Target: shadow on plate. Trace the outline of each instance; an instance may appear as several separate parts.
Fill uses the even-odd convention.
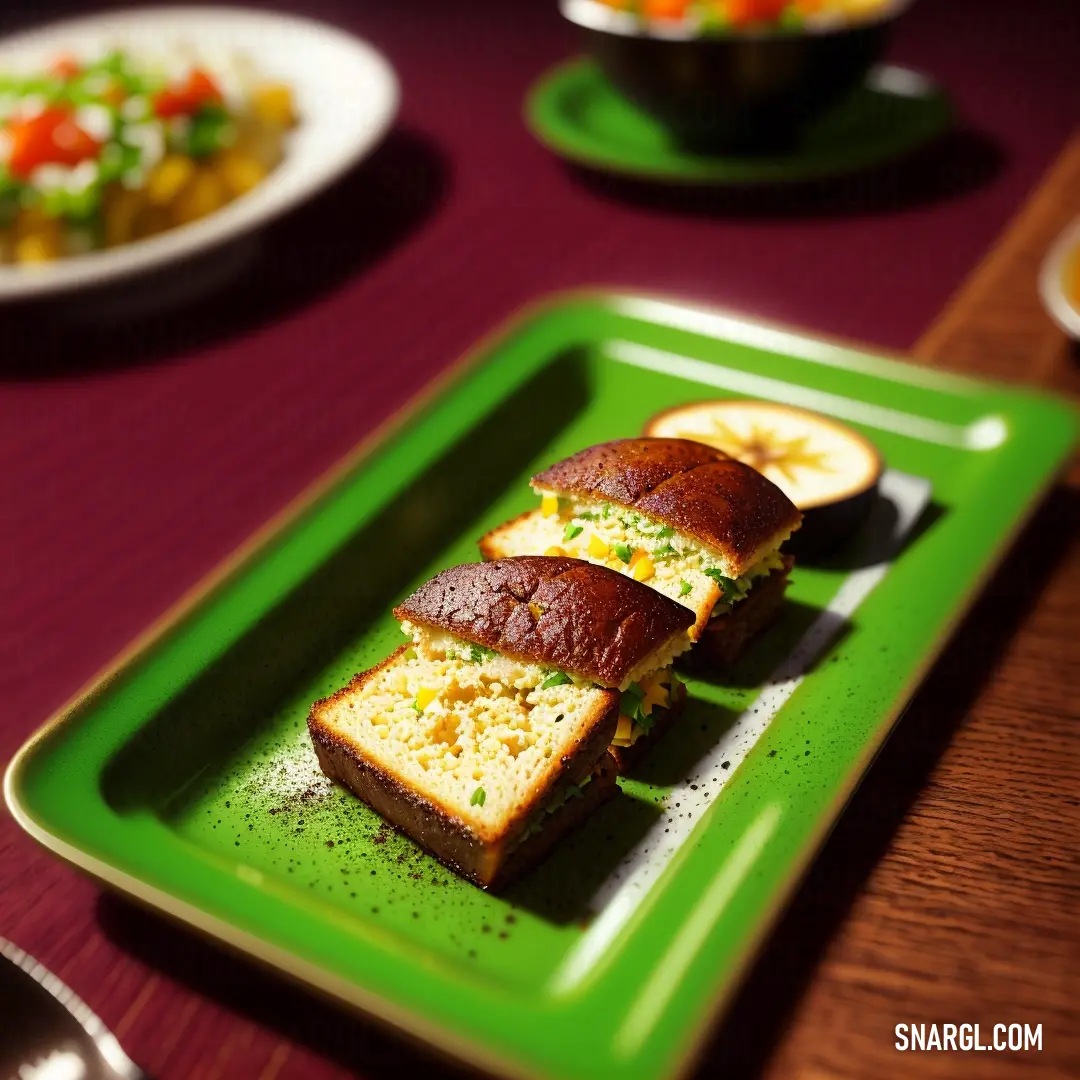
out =
[[[427,469],[309,577],[196,678],[134,735],[106,767],[102,783],[104,799],[119,813],[148,809],[170,817],[182,814],[199,787],[211,786],[242,746],[266,725],[279,707],[314,683],[328,662],[380,623],[393,635],[389,609],[455,537],[472,526],[479,510],[504,494],[530,462],[586,403],[587,371],[574,352],[540,370]],[[320,692],[329,693],[339,687],[335,676]]]
[[[735,665],[719,673],[695,671],[688,673],[692,678],[727,688],[752,689],[766,686],[770,676],[786,658],[792,657],[796,645],[820,617],[831,615],[818,607],[793,600],[786,600],[775,622],[751,641]],[[808,656],[799,673],[812,671],[823,653],[843,639],[850,630],[850,623],[840,615],[822,623],[817,633],[818,648]]]
[[[681,782],[693,772],[696,765],[711,751],[740,716],[738,711],[691,697],[687,699],[678,721],[633,765],[628,774],[629,778],[662,787],[670,786]]]
[[[1058,488],[1038,512],[940,660],[923,689],[884,748],[772,934],[704,1050],[693,1080],[704,1080],[721,1074],[747,1080],[762,1075],[827,947],[932,772],[963,716],[982,690],[995,665],[1080,530],[1080,495]],[[112,943],[183,986],[353,1072],[408,1076],[428,1073],[458,1080],[478,1075],[445,1061],[366,1020],[351,1015],[275,975],[224,952],[190,932],[117,897],[103,893],[96,908],[99,926]]]
[[[814,558],[800,557],[796,564],[796,572],[799,565],[811,566],[817,569],[847,573],[877,564],[880,560],[881,548],[861,533],[838,550]],[[893,560],[914,545],[948,513],[945,505],[932,499],[897,548],[888,556]],[[896,506],[887,500],[881,500],[879,509],[875,512],[873,526],[885,535],[890,535],[894,530],[899,515]]]
[[[661,806],[631,796],[620,789],[599,808],[582,827],[564,839],[550,856],[518,882],[512,884],[503,896],[507,901],[550,921],[562,924],[587,920],[591,900],[616,867],[646,834],[663,812]]]
[[[448,166],[440,150],[422,133],[396,127],[372,155],[326,191],[263,230],[157,272],[91,290],[0,307],[0,378],[29,379],[77,375],[148,363],[187,353],[211,343],[249,333],[268,321],[280,319],[330,293],[351,277],[373,266],[430,218],[445,197],[450,180]]]
[[[567,166],[574,177],[597,196],[655,212],[704,217],[771,219],[847,217],[898,211],[952,199],[987,185],[1001,172],[1006,160],[1003,150],[989,136],[962,125],[946,133],[927,146],[899,160],[843,176],[800,182],[752,185],[719,185],[667,183],[608,174],[577,165]]]
[[[1018,628],[1036,605],[1041,591],[1080,535],[1080,493],[1065,487],[1054,490],[1029,524],[959,628],[859,787],[710,1039],[690,1080],[704,1080],[720,1075],[751,1079],[763,1074],[825,952],[930,777],[958,727],[992,675]]]

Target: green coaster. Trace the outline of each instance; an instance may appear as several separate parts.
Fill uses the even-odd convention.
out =
[[[952,112],[946,93],[919,73],[893,66],[881,66],[872,70],[865,84],[841,105],[806,129],[793,151],[776,156],[708,155],[681,149],[667,129],[618,93],[591,59],[581,58],[562,64],[546,74],[530,89],[525,106],[526,121],[537,139],[569,161],[603,171],[685,183],[756,184],[810,180],[858,171],[910,153],[940,135],[951,124]]]

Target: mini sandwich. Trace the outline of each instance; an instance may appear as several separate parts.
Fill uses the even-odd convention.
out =
[[[689,608],[695,616],[689,636],[699,643],[688,659],[701,669],[722,669],[733,664],[747,641],[770,622],[781,605],[793,560],[779,549],[801,522],[801,513],[779,488],[754,469],[705,444],[683,439],[635,438],[595,445],[559,462],[532,478],[532,484],[542,503],[539,509],[523,514],[482,537],[480,547],[485,559],[528,553],[568,555],[613,568]]]
[[[614,791],[617,766],[608,750],[626,713],[650,721],[675,708],[670,665],[688,645],[689,611],[623,575],[571,558],[523,557],[453,567],[437,575],[393,611],[411,641],[331,697],[313,704],[307,725],[322,769],[459,874],[486,888],[501,885],[542,858],[554,843]]]

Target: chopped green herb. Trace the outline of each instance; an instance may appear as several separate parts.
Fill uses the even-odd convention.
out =
[[[653,556],[663,558],[680,554],[670,543],[666,543],[660,547],[659,547],[652,552]]]
[[[704,571],[705,574],[717,582],[720,586],[725,596],[734,593],[738,591],[737,582],[729,577],[723,575],[722,571],[717,568],[712,568]]]
[[[668,538],[674,535],[675,531],[671,526],[663,526],[656,534],[657,538],[664,539]]]
[[[606,519],[610,515],[611,509],[610,503],[604,503],[601,512],[601,516]]]
[[[423,711],[419,705],[417,700],[415,699],[407,706],[412,709],[420,715]]]
[[[486,659],[492,659],[496,654],[495,650],[484,647],[476,644],[470,643],[468,646],[468,655],[464,658],[471,663],[479,663]]]
[[[680,591],[679,593],[680,597],[685,596],[692,592],[692,585],[683,579],[680,579]]]
[[[624,543],[620,543],[613,546],[617,555],[622,562],[629,564],[632,558],[633,550],[629,544]]]
[[[576,514],[577,519],[591,521],[595,521],[599,519],[599,515],[595,512],[581,511]]]
[[[584,527],[570,523],[566,525],[563,536],[563,541],[566,542],[571,540],[582,533]]]
[[[570,683],[571,679],[569,675],[560,671],[556,671],[547,677],[540,685],[540,689],[546,689]]]
[[[622,694],[620,704],[620,711],[634,721],[638,721],[641,711],[641,706],[645,695],[639,684],[633,682]]]
[[[408,661],[417,659],[417,653],[415,648],[409,647],[404,651],[403,658]]]
[[[224,108],[217,105],[205,105],[193,116],[185,138],[179,148],[194,158],[204,157],[229,144],[235,136],[235,126]]]
[[[470,805],[478,805],[482,807],[485,803],[486,799],[486,792],[482,787],[478,787],[473,794],[470,801]]]

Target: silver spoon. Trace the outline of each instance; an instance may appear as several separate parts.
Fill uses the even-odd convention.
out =
[[[86,1004],[68,987],[39,963],[5,938],[0,940],[0,1013],[0,1080],[150,1080],[125,1054],[112,1034]]]

